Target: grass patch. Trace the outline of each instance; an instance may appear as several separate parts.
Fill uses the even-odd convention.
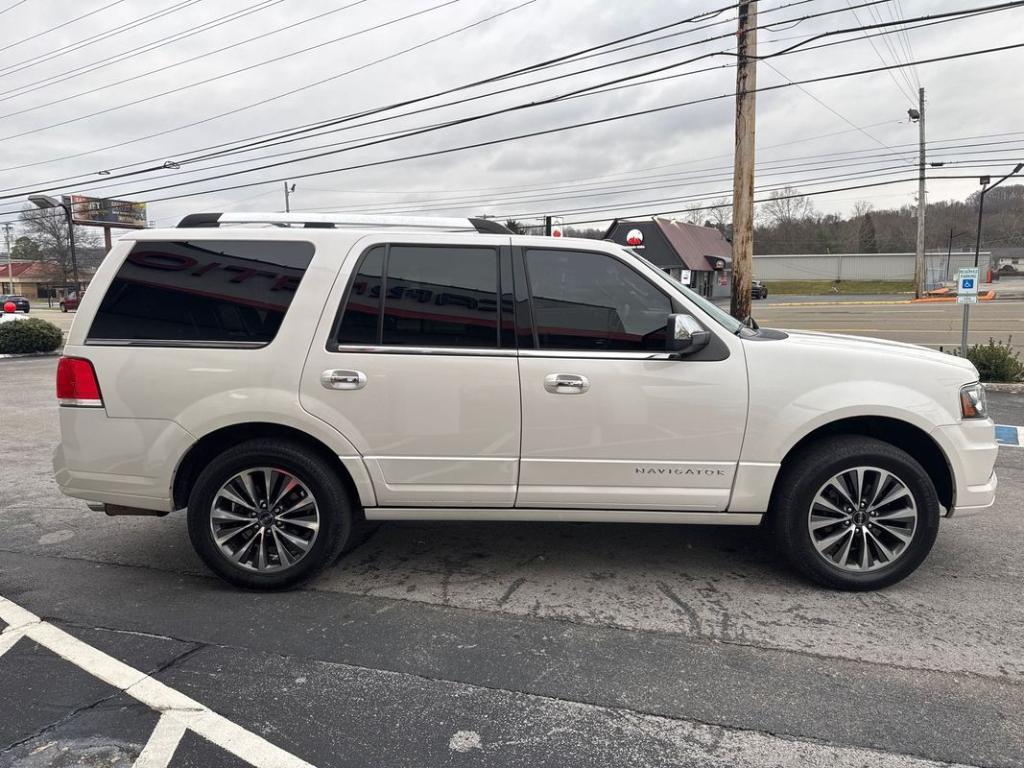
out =
[[[913,293],[913,281],[845,280],[837,283],[829,280],[783,280],[781,281],[765,281],[770,295],[828,295],[833,293],[833,286],[838,289],[838,293],[842,295],[869,295]]]

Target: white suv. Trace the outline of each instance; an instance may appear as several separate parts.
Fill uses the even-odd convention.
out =
[[[750,329],[636,255],[608,241],[515,236],[483,220],[258,214],[195,214],[173,229],[140,231],[119,241],[100,267],[74,322],[56,377],[63,439],[53,458],[59,488],[110,514],[163,514],[186,507],[191,541],[209,567],[236,586],[278,589],[314,575],[342,552],[363,520],[536,520],[765,525],[793,564],[812,579],[835,588],[868,589],[892,584],[915,570],[933,546],[941,515],[993,504],[997,447],[977,372],[969,361],[916,346],[828,334]]]

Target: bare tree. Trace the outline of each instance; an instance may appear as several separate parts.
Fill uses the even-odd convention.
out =
[[[704,225],[716,228],[724,235],[728,236],[731,230],[732,218],[732,202],[730,198],[723,197],[713,201],[710,208],[706,213]]]
[[[769,200],[763,203],[761,209],[767,225],[777,227],[784,227],[801,221],[814,215],[814,207],[812,202],[808,197],[801,195],[797,189],[788,186],[782,189],[773,191]]]
[[[863,200],[859,200],[854,203],[852,220],[857,220],[861,219],[866,215],[870,213],[874,210],[874,206],[870,202]]]
[[[37,244],[39,260],[51,267],[51,271],[65,283],[69,283],[73,278],[73,273],[67,221],[64,210],[58,207],[42,209],[27,206],[21,212],[21,223],[29,238]],[[80,248],[97,248],[100,242],[97,233],[75,228],[76,245]]]

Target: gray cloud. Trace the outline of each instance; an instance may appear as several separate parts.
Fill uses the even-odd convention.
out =
[[[709,171],[672,189],[623,196],[624,201],[685,196],[726,188],[713,181],[731,161],[733,103],[726,100],[444,156],[297,180],[296,208],[429,205],[452,198],[473,200],[437,213],[510,213],[538,208],[536,203],[505,203],[511,194],[493,188],[549,186],[613,174],[637,183],[653,173],[635,170],[679,163],[678,171]],[[452,38],[263,106],[154,139],[70,160],[3,172],[6,188],[157,158],[175,158],[195,148],[362,110],[473,80],[672,21],[711,8],[715,3],[654,0],[540,0]],[[37,129],[240,68],[438,4],[442,0],[371,0],[318,21],[178,67],[177,62],[338,7],[328,0],[286,0],[241,20],[55,85],[0,102],[0,137]],[[240,107],[361,65],[518,4],[519,0],[461,0],[413,19],[194,88],[63,126],[0,142],[0,167],[5,169],[114,144]],[[808,91],[856,125],[867,126],[872,139],[796,88],[758,94],[758,159],[773,160],[856,150],[887,152],[878,142],[892,146],[916,142],[917,129],[906,121],[907,101],[887,73],[806,86]],[[512,113],[421,136],[196,187],[202,189],[391,158],[732,92],[733,73],[725,69]],[[1015,51],[917,68],[927,90],[929,138],[938,139],[1016,131],[1024,116],[1018,72],[1022,53]],[[254,4],[254,0],[204,1],[156,22],[0,79],[4,91],[96,61]],[[555,95],[583,84],[730,47],[727,38],[669,55],[633,61],[624,66],[297,145],[308,146],[455,118]],[[909,32],[915,56],[925,58],[1014,42],[1024,11],[1014,10]],[[163,7],[141,0],[128,0],[106,11],[3,51],[4,66],[47,53]],[[282,208],[280,183],[153,204],[149,216],[164,225],[193,210]],[[793,80],[880,65],[869,43],[862,39],[849,44],[780,58],[772,64]],[[49,4],[27,3],[0,18],[12,42],[102,5],[101,1],[57,0]],[[817,198],[818,210],[847,210],[860,198],[884,207],[913,202],[914,184]],[[856,23],[849,12],[760,33],[762,54],[798,38]],[[762,2],[762,24],[847,6],[843,0],[820,0],[769,14],[782,2]],[[120,182],[103,193],[112,197],[208,173],[163,172],[147,178]],[[965,7],[962,1],[904,0],[900,5],[906,17]],[[932,199],[963,197],[977,186],[973,180],[934,181],[929,186]],[[552,211],[608,204],[608,196],[543,203]],[[160,71],[130,83],[84,96],[81,92],[152,69]],[[733,31],[729,23],[672,40],[676,43]],[[761,86],[784,82],[771,68],[761,66]],[[759,184],[780,184],[800,178],[764,173]],[[1010,153],[993,156],[993,172],[1019,159]],[[9,113],[63,98],[67,101],[19,115]],[[647,45],[615,57],[624,58],[655,48]],[[949,155],[950,159],[977,157],[965,149]],[[899,148],[897,155],[913,157],[913,148]]]

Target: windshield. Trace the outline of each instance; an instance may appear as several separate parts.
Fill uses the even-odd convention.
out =
[[[733,334],[737,334],[746,326],[740,321],[736,319],[712,302],[698,294],[659,268],[643,256],[633,251],[627,251],[660,272],[690,299],[709,315],[713,320]]]

